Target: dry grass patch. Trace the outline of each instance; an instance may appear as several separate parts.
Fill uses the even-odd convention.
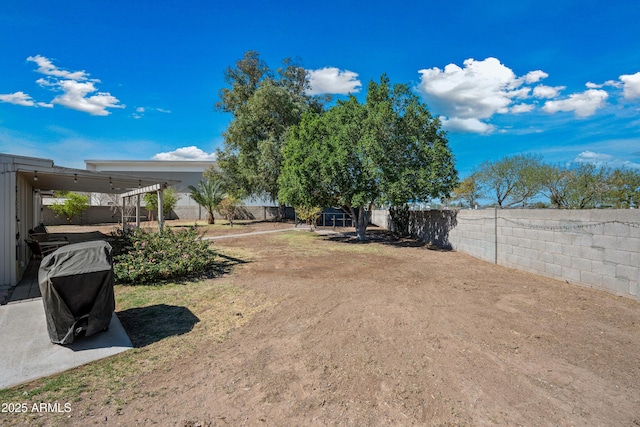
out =
[[[115,286],[116,312],[128,333],[135,348],[127,352],[55,375],[12,388],[0,391],[0,401],[31,404],[43,402],[71,403],[83,408],[81,413],[73,409],[72,416],[86,416],[104,406],[121,407],[146,392],[136,387],[146,375],[170,370],[181,358],[198,352],[201,346],[213,342],[222,342],[229,333],[249,321],[253,315],[269,306],[270,302],[260,298],[252,291],[239,288],[226,277],[183,283],[168,283],[155,286]],[[11,425],[60,425],[69,414],[47,414],[46,418],[38,414],[27,413],[23,414],[10,414]],[[223,269],[226,260],[228,269],[246,260],[241,258],[247,251],[233,250],[220,254]],[[0,418],[0,425],[4,425],[4,421]]]

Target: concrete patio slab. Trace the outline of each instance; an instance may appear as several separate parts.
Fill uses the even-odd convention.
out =
[[[81,365],[125,351],[133,347],[129,338],[114,312],[108,331],[98,333],[90,337],[79,339],[71,345],[65,346],[51,343],[47,330],[45,315],[42,298],[0,306],[0,343],[2,343],[2,356],[3,362],[0,366],[0,389],[10,387],[36,379],[56,374]]]

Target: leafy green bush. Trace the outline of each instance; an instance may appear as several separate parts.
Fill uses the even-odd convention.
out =
[[[54,202],[50,207],[56,215],[56,217],[60,216],[64,216],[70,224],[73,216],[82,214],[85,210],[89,208],[89,196],[75,193],[63,193],[59,196],[65,198],[63,203]]]
[[[213,265],[216,254],[207,241],[203,241],[194,229],[183,229],[175,232],[168,229],[158,232],[140,229],[136,229],[118,236],[120,241],[115,245],[118,249],[114,257],[115,282],[119,284],[138,284],[143,285],[154,284],[158,281],[192,276],[203,273]]]

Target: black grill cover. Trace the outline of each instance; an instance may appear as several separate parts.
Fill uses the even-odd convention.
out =
[[[111,254],[112,247],[106,241],[93,241],[63,246],[43,259],[39,271],[39,284],[44,306],[50,340],[54,343],[63,344],[70,344],[79,333],[83,331],[87,337],[108,328],[115,306],[113,285],[114,277]]]

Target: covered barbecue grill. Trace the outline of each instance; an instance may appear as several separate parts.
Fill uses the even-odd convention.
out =
[[[58,344],[71,344],[82,331],[86,337],[108,328],[115,306],[113,285],[114,277],[111,254],[112,247],[106,241],[93,241],[64,246],[44,258],[41,263],[38,279],[44,306],[50,340]]]

